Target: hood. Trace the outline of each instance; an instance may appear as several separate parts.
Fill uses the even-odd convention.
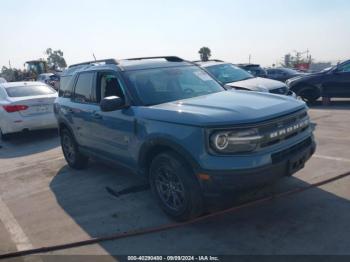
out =
[[[255,123],[275,118],[281,116],[306,108],[306,106],[304,102],[285,96],[274,95],[274,94],[232,90],[233,91],[224,91],[208,95],[151,106],[147,107],[137,108],[137,113],[140,117],[152,120],[170,122],[180,124],[208,127],[213,126],[224,126],[231,125]]]
[[[285,87],[285,84],[282,82],[270,79],[257,77],[255,78],[248,79],[246,80],[229,83],[227,85],[238,88],[248,89],[254,91],[267,92],[270,90]]]
[[[311,79],[319,77],[327,74],[330,71],[321,71],[323,72],[311,73],[307,73],[296,76],[291,78],[286,81],[287,86],[288,86],[292,83],[297,83],[297,82]]]

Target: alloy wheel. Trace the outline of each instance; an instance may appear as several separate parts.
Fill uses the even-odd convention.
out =
[[[155,176],[155,186],[159,196],[164,204],[170,209],[176,212],[180,211],[185,208],[185,189],[183,184],[179,178],[172,169],[166,166],[162,166],[157,169]]]

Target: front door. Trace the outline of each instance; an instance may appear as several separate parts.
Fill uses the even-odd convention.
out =
[[[99,105],[101,100],[106,97],[113,96],[117,96],[126,99],[126,95],[119,77],[116,72],[110,71],[99,71],[96,76],[96,83],[94,92],[96,101],[95,105],[91,113],[90,120],[90,137],[94,141],[92,149],[110,159],[114,159],[120,162],[132,165],[133,163],[133,158],[132,151],[130,148],[135,141],[134,128],[134,123],[135,119],[134,114],[133,107],[130,107],[110,112],[102,112]]]
[[[325,82],[324,81],[323,90],[325,94],[331,97],[350,97],[350,60],[349,62],[339,65],[336,69],[329,73]]]

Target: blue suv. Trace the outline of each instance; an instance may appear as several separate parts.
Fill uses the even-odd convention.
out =
[[[200,67],[177,57],[169,56],[126,59],[117,61],[113,59],[88,62],[70,66],[61,76],[59,96],[55,103],[55,113],[58,120],[63,153],[70,167],[80,169],[86,167],[90,158],[94,158],[117,165],[121,165],[147,178],[160,205],[167,214],[178,220],[187,220],[200,215],[209,199],[220,197],[227,192],[237,192],[268,183],[281,177],[291,175],[303,167],[305,163],[315,151],[315,143],[305,103],[286,96],[282,96],[266,93],[255,93],[247,91],[226,90]]]

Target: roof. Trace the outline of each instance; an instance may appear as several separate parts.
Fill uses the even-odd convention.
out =
[[[198,65],[202,67],[207,67],[215,65],[226,64],[230,64],[232,63],[222,61],[220,60],[211,60],[207,61],[204,61],[194,62]]]
[[[154,59],[156,60],[121,60],[119,61],[119,65],[122,71],[140,70],[145,69],[161,68],[168,67],[173,67],[186,66],[193,65],[192,63],[185,61],[168,61],[160,60]]]
[[[24,82],[13,82],[1,83],[0,86],[6,88],[22,86],[31,86],[46,85],[41,82],[31,81],[26,82],[22,81]]]
[[[97,69],[101,70],[106,69],[120,71],[127,71],[148,69],[169,67],[189,66],[194,64],[175,56],[161,56],[159,57],[150,57],[132,58],[119,60],[111,59],[98,60],[94,61],[85,62],[77,64],[72,65],[62,73],[62,76],[72,75],[77,72],[91,71],[91,69]]]

